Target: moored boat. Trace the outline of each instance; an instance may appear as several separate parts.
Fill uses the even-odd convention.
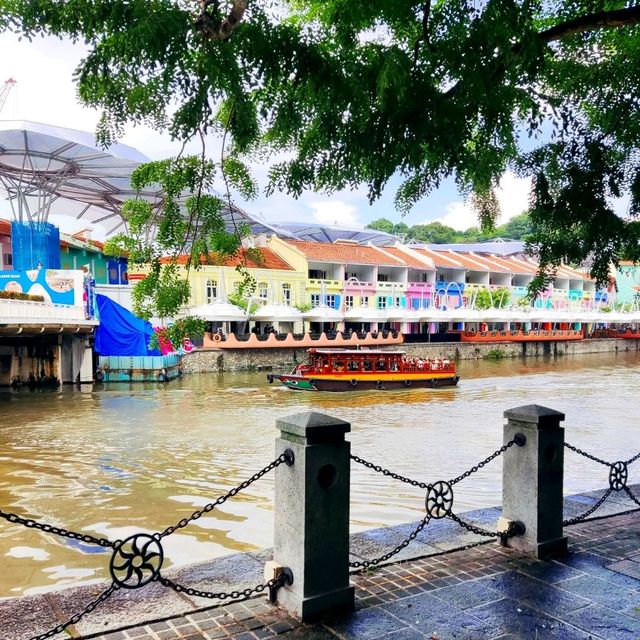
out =
[[[456,385],[459,379],[456,373],[455,362],[445,359],[427,359],[407,357],[405,351],[363,350],[309,349],[310,363],[297,365],[290,374],[268,374],[267,378],[270,383],[277,379],[289,389],[313,391],[328,391],[385,390],[415,388],[433,388]]]

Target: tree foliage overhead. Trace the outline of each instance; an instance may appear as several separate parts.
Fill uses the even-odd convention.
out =
[[[380,218],[369,223],[366,228],[370,228],[399,236],[405,241],[414,240],[419,242],[439,244],[469,243],[486,241],[496,238],[500,238],[516,240],[527,240],[532,233],[533,229],[530,217],[526,212],[513,218],[503,225],[497,226],[490,230],[482,230],[477,227],[472,227],[464,231],[460,231],[439,222],[409,226],[405,222],[396,223],[386,218]]]
[[[640,163],[637,151],[640,138],[640,7],[616,0],[381,0],[125,0],[4,0],[0,6],[0,28],[31,36],[44,33],[88,42],[90,50],[75,74],[81,100],[104,111],[98,134],[105,143],[117,138],[126,122],[148,123],[184,140],[213,131],[225,132],[225,154],[241,168],[240,157],[256,154],[270,166],[268,190],[283,189],[297,196],[307,189],[330,191],[367,184],[370,201],[377,199],[392,176],[399,173],[404,180],[395,197],[398,208],[405,211],[452,175],[474,204],[484,226],[490,227],[499,215],[495,189],[507,168],[534,179],[531,207],[543,270],[563,260],[579,261],[594,253],[593,274],[602,282],[607,278],[608,262],[620,256],[639,259]],[[628,220],[618,218],[611,207],[611,197],[629,196]]]

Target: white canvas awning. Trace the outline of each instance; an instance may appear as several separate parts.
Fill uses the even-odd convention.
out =
[[[190,315],[199,317],[205,320],[215,322],[227,322],[244,321],[248,320],[248,316],[244,310],[237,306],[225,301],[217,301],[210,304],[206,304],[195,307],[189,310]]]
[[[302,314],[302,316],[305,321],[316,322],[339,322],[343,320],[344,314],[338,310],[327,306],[328,305],[320,305]]]
[[[374,322],[383,322],[387,319],[384,310],[378,310],[365,306],[357,306],[359,307],[354,307],[345,312],[344,316],[344,320],[348,322],[363,322],[367,323]]]
[[[302,314],[298,309],[282,304],[268,304],[263,306],[250,316],[251,320],[263,322],[294,322],[303,320]]]

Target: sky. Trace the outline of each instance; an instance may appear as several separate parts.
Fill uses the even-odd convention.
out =
[[[26,120],[94,132],[100,112],[80,105],[72,75],[84,52],[84,46],[55,38],[37,38],[30,42],[9,34],[2,34],[0,41],[0,84],[11,77],[17,81],[0,115],[3,120]],[[438,221],[460,230],[477,225],[477,217],[457,192],[452,181],[448,181],[435,192],[414,206],[413,210],[403,217],[394,207],[393,198],[400,179],[394,177],[377,203],[369,205],[364,187],[353,191],[346,190],[329,195],[307,192],[297,199],[281,192],[266,198],[263,192],[257,199],[247,202],[235,197],[238,204],[253,215],[259,214],[268,222],[290,221],[329,224],[352,227],[362,227],[372,220],[384,217],[396,222],[404,221],[409,226]],[[128,127],[120,142],[133,146],[151,159],[160,159],[176,155],[181,145],[168,136],[144,127]],[[503,176],[498,194],[502,212],[498,224],[502,224],[527,209],[529,181],[508,173]],[[266,166],[253,166],[254,172],[262,191],[266,185]],[[56,219],[64,231],[74,231],[73,222]],[[0,217],[8,217],[9,206],[1,205]]]

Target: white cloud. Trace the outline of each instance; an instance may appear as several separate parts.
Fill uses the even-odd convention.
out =
[[[496,191],[501,211],[497,224],[504,224],[514,217],[522,213],[528,209],[528,204],[531,181],[527,178],[518,178],[512,172],[508,172],[503,175],[500,186]],[[468,202],[454,201],[446,205],[446,214],[439,218],[425,222],[440,222],[457,230],[465,230],[479,224],[478,217]]]
[[[365,225],[358,219],[358,208],[339,200],[331,200],[329,201],[316,201],[307,203],[313,212],[313,216],[316,221],[322,224],[361,228]]]

